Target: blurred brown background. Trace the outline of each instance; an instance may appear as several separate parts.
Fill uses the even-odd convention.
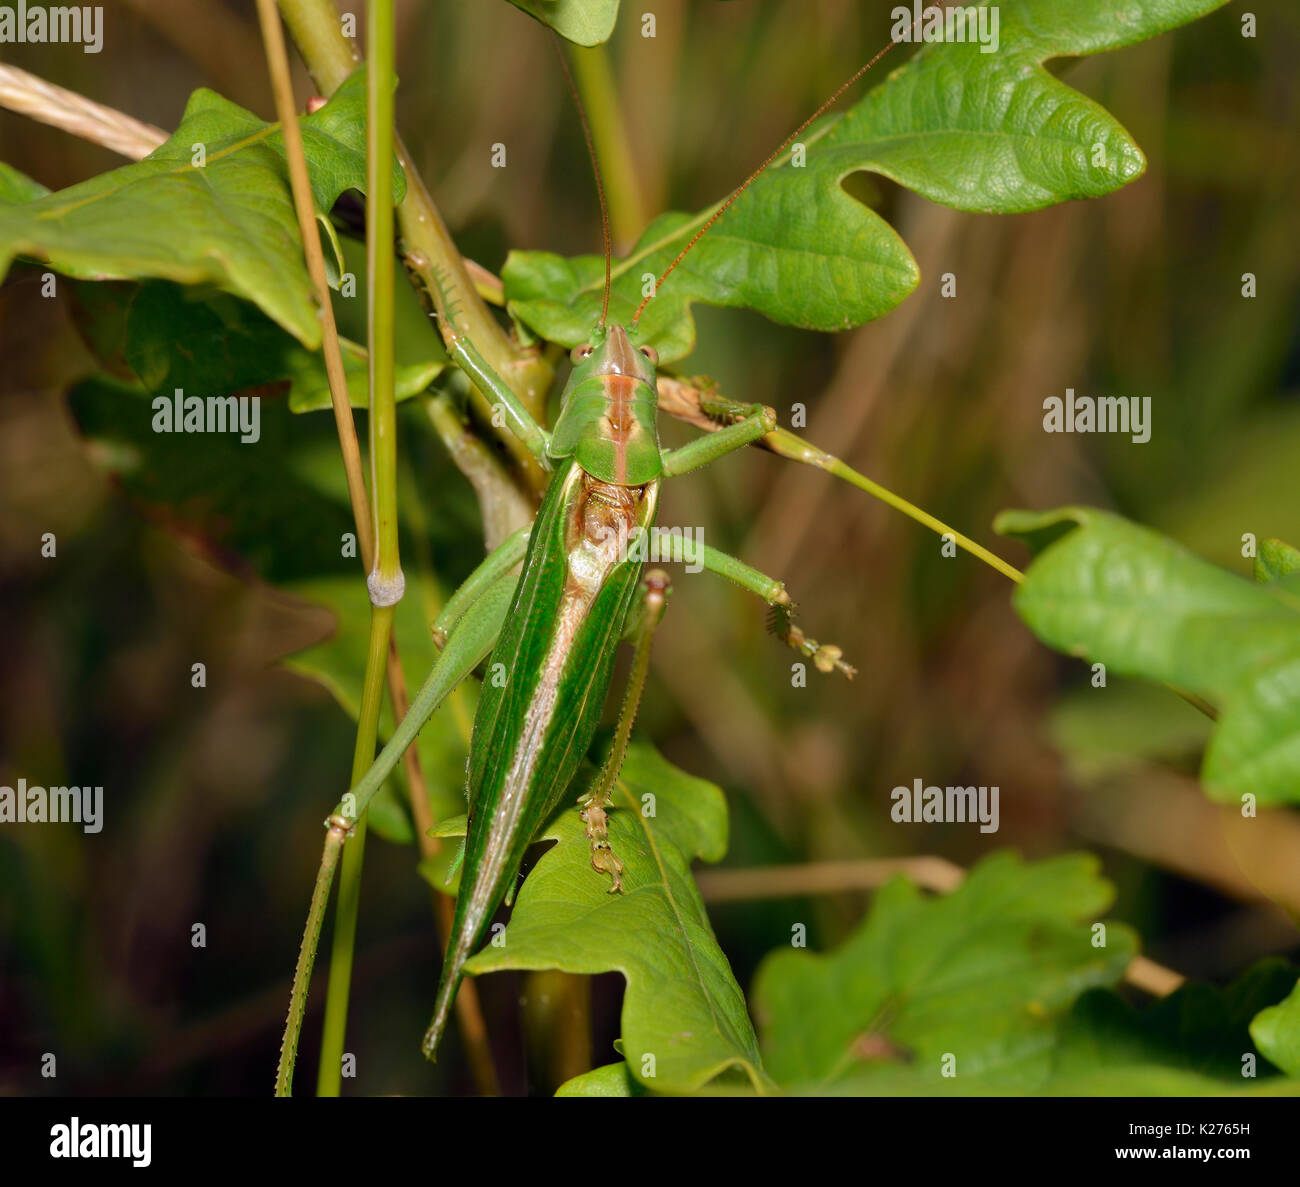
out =
[[[94,366],[63,302],[36,300],[33,273],[18,268],[0,293],[0,571],[3,575],[0,782],[103,783],[108,823],[95,838],[65,827],[0,829],[0,1093],[269,1093],[288,986],[319,848],[320,820],[347,778],[353,726],[327,693],[275,661],[332,631],[331,618],[226,565],[113,487],[81,440],[63,393]],[[1019,564],[1027,558],[989,528],[997,509],[1086,502],[1119,510],[1244,575],[1242,532],[1300,541],[1300,380],[1297,87],[1300,10],[1276,0],[1258,5],[1259,37],[1241,38],[1239,5],[1137,48],[1051,67],[1114,112],[1150,157],[1146,176],[1112,197],[1019,217],[948,212],[867,174],[847,184],[897,225],[922,266],[922,288],[885,320],[834,338],[775,327],[752,314],[696,307],[700,346],[681,371],[713,375],[730,395],[808,411],[804,435]],[[661,522],[704,525],[707,540],[786,580],[813,636],[840,643],[860,678],[789,688],[789,658],[764,632],[761,606],[715,579],[682,576],[658,649],[642,727],[673,761],[728,791],[734,868],[935,853],[965,866],[996,846],[1042,855],[1083,847],[1099,852],[1120,893],[1114,915],[1138,927],[1149,955],[1184,974],[1225,981],[1261,954],[1298,952],[1300,820],[1284,811],[1246,828],[1207,802],[1194,781],[1206,724],[1167,692],[1113,683],[1103,694],[1088,687],[1086,667],[1044,651],[1011,613],[1008,581],[884,507],[820,474],[754,451],[667,486]],[[578,125],[542,28],[503,2],[400,3],[399,124],[464,252],[497,271],[509,247],[597,251],[599,219]],[[629,10],[610,45],[645,210],[696,209],[724,194],[889,35],[888,4],[807,0],[731,3],[654,0],[659,36],[646,40]],[[273,118],[251,0],[119,0],[106,6],[105,52],[6,45],[5,60],[169,130],[201,84]],[[459,1059],[428,1067],[417,1050],[437,968],[426,894],[410,849],[373,841],[368,853],[350,1037],[365,1093],[469,1090]],[[812,947],[832,946],[859,920],[869,896],[848,888],[810,898],[719,903],[711,917],[743,986],[795,917],[812,921]],[[407,409],[438,572],[448,590],[480,555],[471,500]],[[0,159],[57,189],[123,163],[107,151],[0,112]],[[1001,787],[1001,830],[891,824],[889,790],[914,779]],[[1042,400],[1064,391],[1152,397],[1151,443],[1043,433]],[[505,975],[481,984],[507,1092],[549,1092],[551,1071],[520,1056],[517,980]],[[618,977],[594,986],[594,1062],[609,1062],[617,1029]],[[327,458],[333,425],[316,413],[293,423]],[[305,1027],[300,1091],[309,1084],[319,1020]],[[487,144],[510,145],[510,169],[489,168]],[[207,660],[208,689],[190,690],[189,665]],[[58,536],[58,562],[40,558],[40,534]],[[45,1051],[59,1054],[58,1079],[39,1076]],[[958,276],[956,300],[938,297],[944,272]],[[207,925],[208,948],[189,946],[192,923]],[[1242,273],[1258,276],[1259,296],[1240,297]]]

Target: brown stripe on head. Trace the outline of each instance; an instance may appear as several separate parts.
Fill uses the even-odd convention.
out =
[[[614,482],[625,483],[627,472],[627,448],[630,441],[640,430],[634,414],[634,406],[639,380],[630,375],[609,373],[600,376],[607,407],[601,423],[614,447]]]
[[[597,373],[630,376],[639,375],[643,365],[623,326],[617,324],[610,327],[607,339],[602,351],[603,356],[602,363]]]

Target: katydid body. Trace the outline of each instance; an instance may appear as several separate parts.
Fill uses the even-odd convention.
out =
[[[465,961],[478,945],[518,873],[526,847],[568,787],[593,738],[609,688],[616,650],[638,590],[641,563],[628,559],[628,538],[653,524],[661,465],[654,423],[656,395],[652,362],[632,347],[622,327],[614,327],[573,372],[547,455],[560,464],[547,490],[533,528],[524,567],[490,664],[474,723],[468,779],[469,816],[461,887],[425,1049],[432,1056],[448,1019]]]
[[[474,346],[456,314],[457,299],[442,270],[422,258],[410,257],[430,290],[447,352],[526,449],[553,473],[534,524],[503,542],[449,600],[433,629],[441,654],[410,710],[383,751],[329,820],[332,836],[359,816],[442,699],[492,650],[473,728],[467,783],[469,813],[459,893],[424,1050],[433,1059],[451,1013],[467,960],[483,942],[493,917],[512,889],[529,843],[566,793],[594,736],[608,694],[619,641],[633,634],[638,641],[621,718],[602,771],[579,802],[596,872],[610,875],[610,893],[622,890],[623,865],[610,849],[607,811],[646,676],[650,642],[666,602],[669,586],[663,573],[643,574],[631,538],[653,526],[660,483],[760,441],[779,454],[820,468],[876,495],[998,566],[997,558],[830,456],[777,427],[773,410],[700,392],[680,409],[666,393],[664,409],[709,431],[677,450],[660,450],[656,426],[659,401],[654,350],[635,343],[639,315],[678,265],[766,167],[889,50],[889,45],[854,74],[716,209],[647,290],[628,327],[607,324],[612,272],[608,220],[597,166],[605,240],[605,299],[589,343],[573,350],[574,366],[553,431],[548,432]],[[821,671],[855,675],[836,647],[811,640],[792,622],[793,604],[783,584],[737,559],[702,545],[693,559],[767,602],[773,632]],[[314,946],[309,921],[282,1057],[280,1081],[289,1084],[297,1036]],[[325,858],[312,911],[329,887]],[[508,576],[523,557],[519,581]],[[595,155],[584,115],[588,150]]]
[[[660,480],[690,471],[760,439],[776,427],[773,410],[749,405],[728,426],[672,451],[661,452],[657,432],[656,353],[633,342],[646,295],[629,328],[606,324],[610,286],[609,230],[598,166],[584,114],[583,123],[602,201],[606,264],[605,302],[589,343],[573,349],[573,368],[552,434],[543,429],[455,325],[454,306],[435,273],[434,295],[445,343],[451,356],[500,409],[510,430],[544,463],[558,468],[543,499],[515,597],[493,655],[473,728],[468,781],[469,816],[460,891],[424,1052],[434,1059],[468,958],[477,947],[516,877],[526,848],[568,785],[593,738],[609,687],[615,653],[628,622],[642,566],[629,557],[629,537],[652,527]],[[854,674],[838,651],[806,638],[791,620],[792,604],[782,585],[740,562],[707,549],[705,564],[763,597],[774,610],[775,632],[822,670]],[[622,864],[609,848],[605,811],[640,690],[630,692],[606,768],[581,806],[596,870],[610,874],[613,891],[621,890]],[[650,589],[643,635],[647,646],[667,594],[657,580]],[[722,205],[656,283],[656,289],[758,173],[754,174]],[[644,681],[644,648],[635,669]]]
[[[553,434],[532,423],[505,386],[453,331],[447,335],[452,352],[508,409],[542,458],[557,467],[532,528],[523,569],[489,665],[474,724],[467,787],[469,814],[460,890],[424,1052],[434,1058],[468,959],[480,943],[517,876],[526,848],[566,791],[593,738],[607,696],[619,640],[637,623],[642,566],[629,542],[653,526],[661,476],[683,473],[758,439],[774,426],[770,409],[748,407],[736,423],[674,451],[660,451],[656,425],[658,399],[654,355],[649,348],[637,349],[623,326],[596,326],[590,344],[578,348]],[[616,742],[594,790],[581,801],[596,870],[611,875],[613,891],[621,889],[621,864],[609,848],[604,813],[645,674],[642,653]],[[790,601],[782,585],[738,562],[707,549],[705,564],[760,595],[784,617],[783,638],[825,670],[853,671],[838,660],[838,651],[808,640],[789,623]],[[646,641],[663,609],[666,593],[661,580],[648,581]]]
[[[469,957],[480,944],[519,872],[525,849],[564,794],[592,741],[607,696],[619,640],[641,620],[632,680],[609,757],[590,792],[580,801],[595,870],[611,876],[611,893],[621,891],[623,866],[609,846],[606,811],[644,683],[650,639],[667,602],[667,578],[659,572],[647,577],[644,607],[635,605],[642,565],[628,546],[633,536],[652,528],[661,478],[683,474],[757,441],[776,428],[773,410],[758,405],[736,406],[731,423],[676,450],[660,451],[657,432],[656,353],[634,344],[639,316],[652,294],[774,155],[721,205],[646,295],[628,327],[607,324],[610,284],[609,230],[598,166],[584,114],[583,122],[600,192],[605,236],[606,280],[601,316],[588,343],[573,350],[574,370],[564,390],[558,422],[548,434],[456,325],[455,304],[436,270],[432,275],[434,300],[448,353],[501,412],[511,432],[554,473],[529,538],[524,567],[489,665],[473,728],[467,788],[469,812],[460,888],[424,1052],[434,1059]],[[854,674],[835,648],[809,639],[792,623],[792,603],[782,584],[715,550],[701,549],[703,564],[763,598],[774,611],[775,632],[822,671]]]

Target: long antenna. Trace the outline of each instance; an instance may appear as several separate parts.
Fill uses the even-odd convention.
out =
[[[599,326],[602,330],[606,327],[611,287],[611,262],[612,250],[609,218],[602,176],[586,112],[559,38],[552,29],[551,34],[553,46],[560,63],[567,86],[577,109],[595,179],[601,213],[605,269],[605,278],[601,314]]]
[[[787,137],[730,195],[699,229],[688,243],[658,278],[649,294],[642,299],[632,318],[632,326],[636,325],[645,308],[667,278],[702,238],[743,193],[796,138],[838,101],[840,97],[889,52],[899,42],[893,39],[861,67]],[[930,7],[944,8],[942,4],[926,4],[912,27],[913,35]]]

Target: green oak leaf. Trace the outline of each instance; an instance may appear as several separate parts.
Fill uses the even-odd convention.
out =
[[[604,43],[612,33],[617,19],[620,0],[509,0],[513,5],[553,29],[561,36],[577,45],[589,47]]]
[[[1261,804],[1300,802],[1300,591],[1289,590],[1286,581],[1257,585],[1209,563],[1159,534],[1101,510],[1068,507],[1045,512],[1004,512],[995,523],[998,531],[1024,539],[1036,556],[1013,599],[1016,611],[1042,641],[1061,651],[1105,664],[1108,672],[1165,682],[1203,697],[1221,710],[1203,761],[1201,780],[1212,799],[1228,802],[1252,792]]]
[[[985,55],[977,43],[929,43],[846,113],[821,119],[800,138],[806,159],[797,166],[788,152],[760,176],[678,267],[641,317],[642,338],[668,363],[689,353],[695,341],[691,302],[748,307],[784,324],[825,331],[845,330],[881,316],[899,304],[920,282],[917,266],[906,246],[882,218],[844,192],[841,181],[855,171],[877,171],[933,200],[962,210],[1007,213],[1034,210],[1066,200],[1104,195],[1140,176],[1146,160],[1127,132],[1109,113],[1050,74],[1041,63],[1052,58],[1100,53],[1144,40],[1210,12],[1226,0],[1091,0],[1086,5],[1050,0],[1005,0],[995,6],[1000,15],[998,49]],[[604,261],[592,255],[568,259],[544,252],[511,252],[502,275],[512,315],[544,338],[571,347],[585,340],[599,317]],[[667,213],[651,223],[627,257],[615,264],[610,317],[626,323],[641,300],[647,276],[658,277],[713,213],[713,208],[694,215]]]
[[[1145,157],[1128,132],[1105,109],[1044,70],[1043,62],[1057,58],[1094,55],[1136,44],[1203,16],[1223,5],[1227,0],[1091,0],[1083,4],[1060,0],[987,0],[976,6],[1000,12],[998,50],[986,54],[977,42],[930,44],[852,109],[828,137],[828,149],[844,165],[852,164],[867,145],[871,168],[936,202],[971,212],[1010,213],[1038,210],[1065,200],[1103,196],[1138,178],[1146,168]]]
[[[124,346],[125,360],[149,392],[169,394],[177,387],[194,394],[222,394],[261,384],[289,380],[288,406],[297,413],[332,407],[322,351],[307,349],[252,304],[211,288],[179,286],[165,281],[147,281],[138,286],[127,307]],[[423,392],[447,363],[441,339],[410,285],[399,273],[394,283],[396,341],[395,394],[399,402]],[[350,400],[352,407],[366,410],[369,404],[368,352],[363,344],[366,334],[365,246],[357,240],[342,236],[340,242],[345,264],[357,287],[350,297],[331,292]]]
[[[1276,538],[1269,538],[1260,542],[1254,566],[1254,578],[1259,584],[1280,580],[1300,571],[1300,550]]]
[[[1097,875],[1098,861],[1087,855],[1070,855],[1030,864],[1005,851],[981,861],[957,890],[943,897],[927,897],[905,878],[895,878],[878,893],[869,913],[854,935],[827,955],[784,949],[767,956],[757,973],[753,993],[767,1069],[783,1085],[796,1091],[873,1093],[970,1091],[977,1085],[1013,1093],[1031,1090],[1047,1073],[1058,1022],[1085,989],[1117,983],[1136,951],[1136,936],[1123,924],[1105,924],[1105,947],[1094,947],[1094,930],[1088,921],[1112,901],[1112,888]],[[943,1060],[954,1058],[956,1076],[943,1076]]]
[[[4,162],[0,162],[0,205],[18,204],[32,201],[45,196],[50,192],[48,188]]]
[[[359,573],[358,562],[341,559],[340,539],[354,528],[344,490],[333,498],[295,470],[297,461],[317,445],[332,450],[331,466],[339,474],[334,426],[324,420],[306,423],[291,415],[282,399],[260,398],[257,442],[243,443],[235,433],[155,433],[153,398],[139,387],[100,376],[86,381],[69,392],[69,405],[95,464],[112,475],[118,485],[154,522],[204,546],[213,558],[241,576],[255,575],[272,582],[331,572]]]
[[[296,412],[332,407],[322,352],[306,348],[248,302],[209,288],[180,286],[164,281],[149,281],[140,285],[127,310],[125,360],[147,390],[155,394],[169,394],[179,387],[188,394],[224,394],[259,385],[288,381],[288,407]],[[368,353],[365,347],[347,337],[339,337],[351,407],[368,409]],[[399,402],[424,390],[442,367],[430,358],[412,365],[399,362],[395,370],[396,395]]]
[[[558,1097],[638,1097],[648,1095],[647,1090],[632,1074],[625,1061],[599,1067],[572,1078],[560,1086],[554,1094]]]
[[[630,746],[617,785],[609,818],[611,847],[624,864],[624,894],[609,895],[609,880],[592,869],[589,843],[576,807],[560,811],[541,835],[558,843],[541,858],[520,889],[501,946],[488,945],[466,964],[467,971],[476,975],[504,969],[556,969],[583,974],[620,971],[627,983],[622,1015],[622,1048],[632,1073],[646,1088],[665,1093],[693,1092],[720,1076],[745,1081],[760,1091],[768,1086],[744,997],[715,938],[689,868],[694,856],[717,862],[726,851],[727,811],[721,790],[675,768],[645,744]]]
[[[147,158],[30,202],[0,206],[0,277],[16,255],[35,258],[70,276],[91,280],[161,278],[188,285],[208,283],[251,301],[308,348],[318,347],[322,332],[305,263],[288,180],[279,124],[268,124],[211,91],[199,90],[192,95],[177,131]],[[344,190],[366,188],[364,71],[356,71],[321,110],[300,120],[316,208],[326,213]],[[405,182],[399,171],[394,178],[394,201],[402,197]]]
[[[1201,983],[1188,983],[1167,997],[1138,1010],[1111,991],[1098,990],[1083,994],[1063,1024],[1051,1074],[1041,1091],[1054,1095],[1123,1095],[1146,1096],[1300,1094],[1300,1081],[1272,1074],[1266,1065],[1260,1065],[1252,1044],[1269,1055],[1269,1040],[1261,1041],[1258,1030],[1271,1031],[1273,1018],[1287,1010],[1287,1004],[1275,1005],[1296,983],[1296,969],[1282,960],[1264,960],[1223,990]],[[1292,1077],[1300,1073],[1300,1065],[1287,1065],[1284,1058],[1276,1061]],[[1300,1034],[1300,1021],[1293,1017],[1289,1027],[1293,1043]]]
[[[1295,981],[1295,969],[1288,970],[1291,983],[1289,995],[1284,1000],[1261,1011],[1250,1024],[1250,1034],[1259,1051],[1288,1076],[1300,1081],[1300,982]]]
[[[1108,676],[1104,696],[1089,684],[1065,694],[1051,712],[1049,730],[1052,741],[1066,759],[1072,776],[1086,783],[1145,762],[1174,763],[1201,752],[1210,735],[1212,723],[1198,710],[1159,686]]]

